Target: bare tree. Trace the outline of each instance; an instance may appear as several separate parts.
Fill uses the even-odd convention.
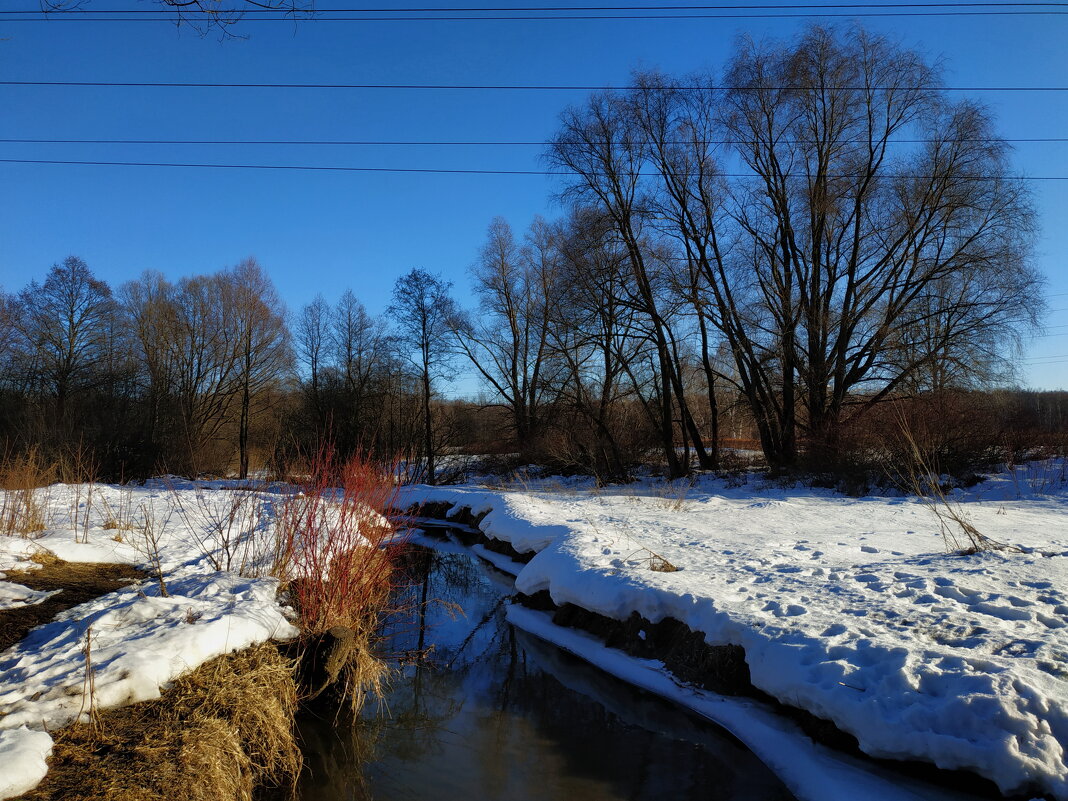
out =
[[[239,478],[247,479],[249,468],[249,432],[253,416],[268,410],[274,395],[268,391],[283,381],[288,375],[293,362],[284,307],[271,281],[253,257],[249,258],[223,274],[227,291],[225,300],[231,304],[238,345],[237,383],[240,389],[240,406],[238,426]]]
[[[339,382],[340,402],[335,405],[333,424],[338,427],[336,434],[342,438],[344,448],[367,447],[381,421],[377,420],[372,397],[387,365],[389,345],[384,323],[371,315],[351,291],[346,290],[335,305],[332,316],[331,341],[333,355],[334,375]]]
[[[110,288],[94,277],[85,262],[71,255],[60,264],[53,265],[43,284],[33,282],[19,294],[15,325],[20,335],[27,366],[39,376],[43,389],[53,401],[54,424],[62,425],[66,420],[70,398],[77,392],[94,386],[101,380],[102,366],[107,356],[111,319],[118,312]]]
[[[629,275],[626,250],[612,234],[614,227],[604,214],[594,209],[577,208],[561,226],[557,238],[560,250],[560,282],[551,307],[550,346],[563,368],[555,374],[553,390],[557,399],[557,428],[566,428],[565,439],[577,450],[575,461],[604,479],[620,479],[626,476],[628,458],[634,455],[627,445],[642,437],[635,429],[660,430],[656,402],[649,399],[658,383],[654,358],[649,360],[650,340],[638,323],[638,314],[632,304],[627,302]],[[640,406],[648,425],[630,419],[628,411],[636,403]],[[641,376],[637,365],[652,361],[652,369]],[[574,415],[561,414],[566,406]]]
[[[669,318],[664,309],[656,260],[651,258],[645,228],[649,220],[641,169],[645,156],[642,134],[625,99],[609,93],[602,93],[592,96],[585,107],[568,109],[562,116],[561,129],[549,145],[548,158],[554,165],[575,173],[577,177],[567,188],[564,195],[582,203],[596,203],[605,211],[627,253],[635,302],[649,321],[650,333],[656,348],[660,384],[657,393],[661,444],[669,475],[676,477],[688,471],[690,467],[681,462],[675,448],[674,423],[677,409],[685,435],[693,445],[702,466],[710,467],[711,463],[688,407],[678,366],[673,357]]]
[[[939,88],[938,73],[917,54],[856,27],[843,32],[814,26],[790,44],[757,44],[743,39],[721,82],[701,76],[678,81],[655,73],[636,76],[636,89],[622,95],[594,97],[584,113],[568,112],[549,157],[581,174],[569,190],[601,204],[640,255],[642,238],[625,233],[646,227],[671,245],[691,281],[682,282],[700,324],[715,326],[734,356],[734,380],[750,406],[767,458],[774,467],[789,468],[797,459],[799,434],[804,434],[809,455],[834,460],[842,422],[919,380],[944,381],[943,368],[953,364],[954,381],[972,381],[1005,359],[1020,325],[1037,318],[1039,279],[1029,263],[1033,216],[1025,183],[1009,174],[1006,145],[998,140],[989,113],[972,101],[951,102]],[[705,361],[711,402],[717,372]],[[919,147],[901,147],[904,138],[924,143]]]
[[[448,294],[451,284],[421,269],[414,269],[397,280],[390,309],[404,353],[419,373],[423,428],[423,454],[426,460],[426,475],[428,483],[434,484],[436,479],[436,451],[431,403],[434,392],[433,384],[440,368],[447,363],[451,355],[450,340],[458,312],[455,303]]]
[[[172,11],[177,25],[188,25],[203,35],[212,30],[218,30],[225,36],[231,35],[230,28],[244,17],[246,11],[275,12],[279,17],[295,19],[314,18],[315,10],[314,0],[155,0],[161,11]],[[39,0],[41,10],[47,13],[57,13],[84,10],[91,5],[90,0]]]
[[[303,307],[296,321],[295,339],[300,360],[307,370],[314,408],[319,412],[320,400],[320,380],[323,369],[326,364],[330,333],[330,322],[331,310],[324,297],[319,293],[311,302]]]
[[[471,272],[480,304],[475,320],[469,319],[457,328],[458,345],[508,408],[519,449],[527,454],[539,432],[548,383],[546,373],[551,367],[548,341],[551,303],[558,272],[557,252],[550,228],[540,217],[532,224],[525,248],[518,245],[507,222],[500,217],[490,223],[487,239]]]

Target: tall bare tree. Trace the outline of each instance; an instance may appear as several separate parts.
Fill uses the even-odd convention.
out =
[[[559,272],[557,252],[550,226],[539,218],[531,226],[525,247],[518,244],[507,221],[498,217],[491,222],[486,241],[471,272],[480,305],[474,319],[468,318],[457,329],[459,347],[493,389],[510,412],[516,440],[521,451],[527,454],[541,428],[543,407],[546,396],[551,354],[548,342],[552,299]]]
[[[569,111],[549,157],[580,174],[569,189],[601,204],[622,231],[646,228],[669,242],[694,281],[691,302],[724,339],[734,358],[735,380],[750,406],[767,458],[777,468],[796,463],[800,432],[810,455],[834,459],[841,423],[954,360],[956,381],[971,380],[1008,352],[1020,321],[1034,321],[1040,308],[1039,279],[1029,263],[1033,216],[1025,183],[1010,174],[1006,146],[997,137],[989,112],[971,101],[951,102],[939,88],[938,73],[917,54],[859,28],[837,30],[813,26],[791,43],[741,42],[721,82],[701,75],[680,80],[653,73],[635,77],[636,89],[622,95],[593,97],[584,113]],[[984,359],[961,358],[982,348]],[[923,143],[903,147],[902,138]]]
[[[452,354],[450,346],[451,332],[455,329],[458,312],[455,303],[449,295],[450,283],[421,269],[414,269],[398,279],[395,285],[390,313],[395,323],[398,339],[406,356],[419,373],[423,429],[423,455],[426,460],[426,477],[429,484],[436,482],[436,452],[432,408],[434,381],[439,375],[440,368],[449,361]]]
[[[249,258],[222,274],[225,288],[225,301],[231,305],[237,343],[238,359],[236,374],[240,395],[238,428],[239,478],[247,479],[249,468],[249,433],[253,417],[268,411],[278,396],[268,390],[287,380],[293,360],[284,307],[270,279],[254,258]]]
[[[677,410],[685,435],[693,445],[703,466],[712,466],[688,407],[679,369],[672,353],[670,323],[659,288],[664,280],[649,250],[645,229],[650,219],[644,208],[645,196],[641,168],[646,156],[642,136],[625,98],[609,93],[600,93],[591,97],[585,107],[568,109],[563,114],[561,128],[550,144],[547,157],[556,166],[574,173],[577,178],[566,187],[565,196],[581,203],[595,203],[605,211],[627,253],[635,302],[649,321],[650,333],[656,348],[660,384],[658,388],[659,428],[663,455],[671,476],[681,475],[690,469],[680,461],[675,446],[675,415]]]

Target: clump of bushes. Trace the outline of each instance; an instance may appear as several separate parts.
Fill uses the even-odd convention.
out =
[[[281,580],[298,617],[301,682],[310,701],[329,688],[331,697],[344,699],[356,713],[368,693],[379,689],[387,668],[373,653],[372,645],[382,612],[387,608],[394,585],[394,567],[402,542],[397,538],[394,502],[396,494],[395,469],[385,468],[360,454],[340,462],[330,449],[321,449],[310,462],[293,472],[300,474],[299,490],[288,497],[279,512],[275,572]]]

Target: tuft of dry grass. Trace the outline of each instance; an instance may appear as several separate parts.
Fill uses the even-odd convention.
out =
[[[903,490],[915,495],[935,515],[947,551],[963,554],[972,554],[987,550],[1002,550],[1010,547],[990,538],[977,529],[970,521],[962,505],[951,501],[940,481],[936,458],[921,443],[921,439],[913,430],[904,413],[898,410],[898,426],[901,441],[904,445],[906,457],[903,465],[889,475]]]
[[[96,725],[76,724],[54,733],[56,742],[46,778],[36,789],[21,797],[24,801],[108,799],[112,801],[249,801],[264,786],[293,790],[303,762],[292,725],[298,701],[292,666],[273,643],[266,643],[209,661],[177,681],[159,699],[98,713]]]
[[[0,522],[0,535],[18,535],[25,536],[47,528],[48,492],[46,488],[56,480],[56,465],[47,463],[35,447],[18,454],[6,454],[0,465]]]

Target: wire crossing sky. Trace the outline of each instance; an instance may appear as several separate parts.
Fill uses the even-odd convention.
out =
[[[78,12],[42,14],[36,1],[20,0],[0,10],[0,287],[15,291],[70,254],[78,255],[114,287],[150,268],[172,277],[217,270],[255,254],[294,311],[320,292],[332,302],[348,287],[376,314],[386,309],[395,278],[416,266],[446,276],[461,306],[473,306],[467,274],[493,217],[505,216],[520,235],[535,215],[559,216],[561,179],[542,157],[563,110],[601,88],[630,86],[634,69],[659,69],[676,76],[702,73],[717,81],[738,37],[789,38],[814,21],[843,26],[859,23],[941,61],[950,95],[986,104],[998,115],[1000,133],[1013,147],[1012,174],[1029,177],[1041,231],[1035,259],[1050,283],[1047,329],[1022,355],[1021,372],[1026,385],[1067,387],[1068,235],[1068,59],[1063,58],[1068,3],[810,3],[497,5],[316,3],[316,15],[284,15],[228,3],[245,14],[225,35],[174,24],[172,10],[130,0],[90,0]],[[454,391],[474,392],[477,384],[465,378]]]

